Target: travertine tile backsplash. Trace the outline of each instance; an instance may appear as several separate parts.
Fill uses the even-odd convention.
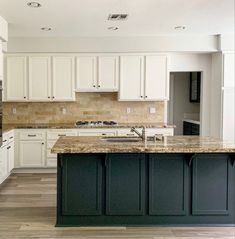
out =
[[[31,124],[38,123],[36,124],[62,123],[73,123],[78,120],[114,120],[121,123],[133,122],[140,123],[147,122],[145,123],[154,122],[159,123],[164,121],[164,102],[119,102],[117,99],[117,93],[76,93],[76,102],[64,102],[42,103],[17,103],[3,102],[3,123],[8,124],[24,124],[26,123]],[[156,114],[150,114],[149,112],[149,107],[156,107]],[[131,113],[127,115],[126,111],[127,107],[131,107]],[[66,114],[61,113],[63,108],[65,108],[67,112]],[[16,108],[16,114],[11,113],[13,108]]]

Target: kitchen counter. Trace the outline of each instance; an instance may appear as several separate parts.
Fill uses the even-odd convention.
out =
[[[235,143],[223,141],[207,137],[191,136],[168,136],[164,138],[164,141],[159,141],[153,142],[149,141],[145,144],[143,141],[137,142],[108,142],[100,137],[89,137],[83,136],[81,137],[77,136],[71,137],[61,137],[56,143],[52,149],[52,153],[137,153],[135,152],[161,153],[211,153],[215,152],[220,153],[235,153]]]
[[[99,137],[60,137],[51,151],[57,153],[57,215],[56,226],[112,226],[177,225],[235,225],[235,144],[213,139],[195,136],[178,136],[166,137],[164,142],[121,142],[117,143],[107,142]]]
[[[191,123],[200,125],[200,121],[198,120],[187,119],[183,119],[183,121]]]
[[[12,129],[77,129],[75,128],[81,129],[85,128],[83,129],[108,128],[129,128],[134,127],[139,128],[143,127],[150,128],[175,128],[175,126],[173,125],[167,125],[163,123],[140,123],[132,122],[134,123],[129,122],[131,123],[120,123],[116,125],[92,125],[94,126],[89,125],[85,125],[77,127],[76,128],[75,124],[62,124],[64,123],[58,124],[4,124],[3,126],[3,130],[6,131]]]

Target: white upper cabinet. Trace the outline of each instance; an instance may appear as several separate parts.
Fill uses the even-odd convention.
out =
[[[65,56],[57,56],[53,57],[53,91],[52,100],[57,101],[74,101],[75,99],[75,86],[74,88],[75,80],[74,57],[66,56]]]
[[[144,100],[144,57],[142,56],[121,56],[120,59],[120,83],[119,96],[119,100],[134,101]]]
[[[118,91],[118,56],[113,56],[107,55],[105,56],[81,56],[77,57],[77,68],[76,66],[77,74],[77,79],[76,77],[77,85],[77,92],[101,92]]]
[[[32,101],[47,101],[51,99],[51,71],[50,69],[51,65],[50,61],[50,57],[29,57],[29,100]]]
[[[6,86],[5,92],[5,96],[7,101],[26,101],[28,97],[27,93],[27,89],[26,82],[27,84],[26,64],[26,57],[24,56],[8,56],[6,59],[6,71],[5,88]]]
[[[98,59],[98,82],[97,86],[98,90],[103,91],[118,91],[119,73],[118,69],[119,63],[119,57],[115,56],[99,56]]]
[[[121,56],[120,65],[120,83],[119,100],[128,101],[144,101],[168,100],[168,92],[169,88],[168,79],[167,60],[167,56],[161,55],[150,55],[148,56]]]
[[[166,56],[162,56],[158,55],[160,56],[146,56],[145,59],[145,99],[148,100],[167,100],[168,98],[168,75],[167,62],[167,58]]]
[[[85,92],[96,91],[97,89],[97,57],[91,56],[79,56],[78,58],[77,56],[76,73],[77,73],[76,80],[77,86],[77,91]]]

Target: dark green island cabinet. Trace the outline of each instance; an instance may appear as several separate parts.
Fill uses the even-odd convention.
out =
[[[235,153],[58,153],[57,198],[57,226],[110,226],[115,225],[119,226],[126,225],[172,225],[176,224],[193,225],[235,225],[235,168],[234,163]]]

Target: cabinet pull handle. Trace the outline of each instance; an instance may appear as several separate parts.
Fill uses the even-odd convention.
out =
[[[106,133],[102,133],[102,135],[108,135]]]
[[[7,149],[10,149],[11,147],[12,146],[8,146]]]
[[[147,98],[147,96],[144,97]]]
[[[96,87],[94,84],[93,87]]]
[[[134,134],[125,134],[128,136],[134,136]]]
[[[44,145],[44,142],[42,142],[42,145]]]
[[[99,88],[102,86],[98,85]]]
[[[58,134],[58,136],[66,136],[66,134]]]
[[[28,133],[28,137],[36,137],[35,133],[34,135],[30,134],[29,134]]]
[[[11,136],[10,139],[13,139],[15,137]]]
[[[3,140],[3,142],[7,142],[7,140]]]
[[[48,100],[50,97],[51,96],[48,96]]]
[[[143,98],[143,96],[139,96],[142,98]]]

